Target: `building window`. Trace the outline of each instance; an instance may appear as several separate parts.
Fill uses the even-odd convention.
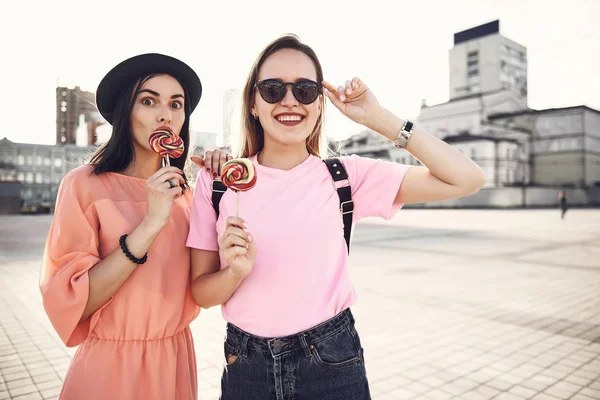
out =
[[[41,166],[43,162],[43,160],[41,156],[37,156],[36,159],[36,164],[37,166]]]
[[[54,164],[55,168],[60,168],[62,165],[62,159],[58,158],[57,157],[54,161]]]
[[[18,155],[17,160],[17,164],[21,166],[23,166],[25,163],[25,157],[22,155]]]
[[[477,76],[479,73],[479,56],[478,51],[470,51],[467,55],[467,66],[468,76],[470,77]]]
[[[44,157],[44,166],[50,166],[50,160],[47,156],[45,159]]]
[[[35,178],[35,182],[39,184],[43,183],[43,175],[40,173],[36,173]]]
[[[25,178],[24,174],[23,172],[19,172],[17,176],[17,180],[20,182],[23,182]]]
[[[26,182],[29,183],[33,183],[33,174],[32,172],[28,172],[26,175]]]
[[[33,166],[33,160],[32,156],[27,156],[27,165],[31,166],[32,164]]]

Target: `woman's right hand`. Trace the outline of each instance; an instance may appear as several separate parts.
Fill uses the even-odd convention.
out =
[[[182,194],[182,185],[186,183],[182,175],[182,171],[176,167],[170,166],[161,168],[146,181],[146,187],[148,207],[146,221],[154,227],[161,229],[168,223],[172,209],[173,201]]]
[[[251,271],[256,261],[256,245],[252,237],[247,230],[247,225],[243,219],[236,217],[228,217],[226,221],[226,229],[219,241],[220,254],[234,274],[241,278],[245,278]]]

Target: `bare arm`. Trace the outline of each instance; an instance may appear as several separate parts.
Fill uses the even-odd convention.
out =
[[[415,126],[407,146],[406,150],[422,162],[425,167],[413,167],[408,170],[394,202],[408,204],[443,200],[471,195],[477,193],[484,183],[484,175],[479,166],[462,153],[442,140]],[[391,140],[395,140],[405,122],[387,110],[382,107],[373,119],[370,128]]]
[[[126,239],[126,244],[131,254],[138,258],[143,258],[162,229],[167,223],[171,213],[173,201],[183,193],[180,185],[185,182],[179,169],[175,167],[166,167],[161,169],[148,179],[146,186],[148,202],[148,211],[146,217],[134,231],[130,233]],[[128,278],[138,265],[129,260],[119,247],[108,256],[92,267],[88,273],[89,281],[89,295],[81,318],[82,322],[109,300]],[[171,188],[169,183],[170,179],[178,183],[175,187]]]
[[[194,301],[201,307],[206,309],[227,302],[242,282],[245,277],[237,275],[228,267],[221,270],[220,266],[219,253],[215,251],[209,251],[196,249],[192,249],[191,290]]]
[[[192,295],[196,303],[203,308],[207,308],[227,302],[245,278],[251,271],[256,259],[256,246],[251,236],[246,230],[246,224],[241,218],[229,217],[226,224],[226,229],[219,241],[220,251],[227,263],[227,267],[220,269],[220,252],[192,249],[191,287]]]
[[[406,174],[395,199],[395,203],[418,203],[443,200],[471,195],[477,192],[484,184],[484,175],[481,169],[465,155],[443,141],[415,126],[406,150],[422,162],[425,167],[412,167]],[[347,81],[345,86],[335,87],[329,83],[323,82],[326,95],[335,106],[346,116],[356,122],[364,125],[392,141],[395,140],[403,125],[404,121],[380,105],[374,95],[360,79],[355,78],[351,81]]]
[[[137,265],[127,258],[121,249],[119,248],[107,257],[91,268],[88,274],[89,278],[89,296],[81,320],[82,321],[86,320],[89,316],[107,302],[122,285],[135,269]],[[162,228],[151,226],[147,221],[143,221],[126,239],[126,243],[129,250],[135,257],[140,258],[147,252]]]
[[[156,238],[169,219],[174,199],[181,195],[180,187],[169,188],[168,180],[172,179],[180,184],[184,183],[180,170],[174,167],[169,167],[161,169],[147,180],[148,214],[142,223],[132,232],[128,235],[126,242],[128,249],[135,257],[140,258],[147,253]],[[93,267],[88,273],[89,281],[89,296],[81,320],[82,322],[110,299],[134,271],[137,265],[129,260],[119,248]],[[232,156],[219,150],[205,152],[204,159],[196,156],[191,159],[201,167],[205,164],[212,166],[217,171]]]

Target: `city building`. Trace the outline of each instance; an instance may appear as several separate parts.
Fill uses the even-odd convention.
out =
[[[486,178],[485,189],[498,189],[516,187],[536,188],[538,195],[544,187],[544,196],[536,195],[534,203],[528,202],[525,195],[516,200],[507,200],[501,205],[548,205],[556,203],[556,192],[562,188],[576,188],[579,204],[592,204],[600,201],[596,196],[600,182],[600,111],[584,106],[534,110],[527,106],[527,48],[501,35],[499,20],[454,34],[454,46],[449,52],[450,99],[443,104],[429,105],[424,100],[416,124],[423,129],[437,136],[471,157],[484,171]],[[397,149],[377,133],[365,131],[340,143],[340,151],[391,160],[407,164],[418,165],[418,161],[404,150]],[[444,203],[452,206],[471,205],[479,198],[500,198],[502,193],[511,193],[507,191],[495,191],[494,196],[479,194],[473,199]],[[499,205],[482,201],[476,205]]]
[[[77,130],[80,126],[80,116],[84,115],[84,122],[87,124],[88,134],[87,140],[83,140],[89,145],[96,144],[96,136],[95,129],[104,122],[95,105],[95,94],[82,90],[77,86],[73,89],[66,87],[56,87],[56,144],[60,145],[77,144]]]
[[[79,147],[73,144],[59,145],[48,145],[16,143],[5,138],[0,140],[0,184],[8,182],[20,182],[20,191],[21,205],[25,210],[38,211],[43,210],[47,211],[53,208],[60,183],[66,173],[82,164],[92,155],[96,147]]]
[[[2,191],[0,198],[0,213],[14,212],[17,204],[22,211],[39,212],[47,212],[53,209],[61,180],[70,171],[86,162],[99,147],[95,146],[80,147],[74,144],[56,145],[48,145],[17,143],[4,138],[0,140],[0,187]],[[217,133],[195,131],[191,133],[191,148],[188,155],[204,155],[205,151],[217,148],[216,142]],[[194,164],[190,163],[191,172],[190,176],[192,184],[199,169]]]

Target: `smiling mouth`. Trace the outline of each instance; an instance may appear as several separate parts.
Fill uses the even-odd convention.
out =
[[[280,115],[276,117],[277,121],[285,125],[295,125],[301,122],[304,118],[303,116],[299,115]]]

